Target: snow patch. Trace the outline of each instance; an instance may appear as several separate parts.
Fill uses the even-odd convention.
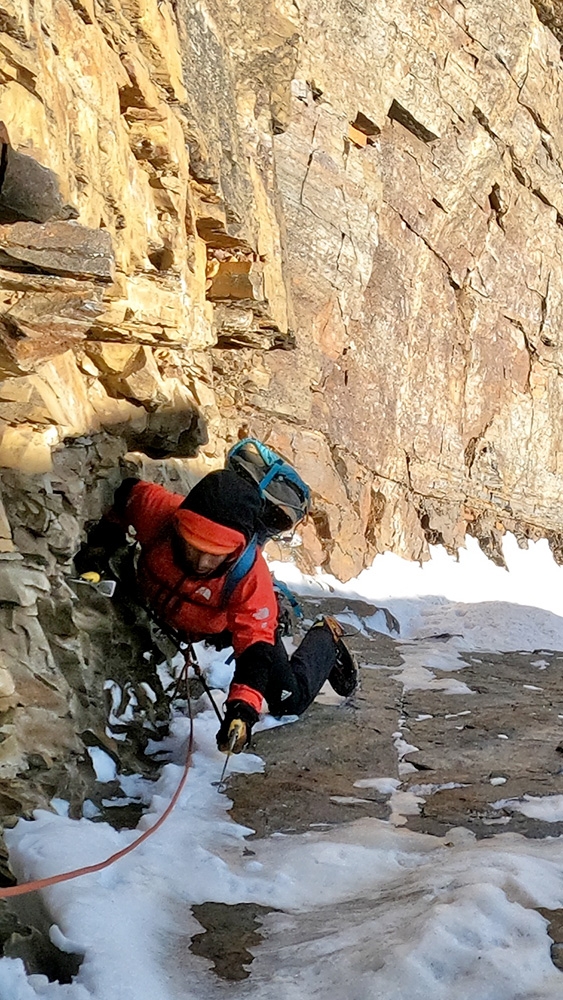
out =
[[[525,795],[520,798],[512,798],[499,800],[492,804],[492,809],[508,809],[519,812],[528,817],[550,823],[557,822],[563,822],[563,795],[557,795],[540,797]]]

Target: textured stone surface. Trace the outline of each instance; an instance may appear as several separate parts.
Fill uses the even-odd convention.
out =
[[[526,796],[560,796],[562,787],[560,702],[562,653],[542,651],[541,674],[536,653],[463,653],[463,670],[452,656],[453,669],[429,672],[425,680],[434,686],[417,689],[407,656],[428,657],[428,662],[446,662],[448,635],[402,643],[399,636],[377,633],[368,624],[364,631],[345,640],[359,662],[360,687],[346,702],[326,690],[297,725],[257,733],[252,741],[267,767],[259,774],[230,776],[229,785],[234,818],[261,836],[305,831],[313,825],[340,823],[366,816],[382,817],[396,825],[439,836],[454,835],[453,830],[461,826],[478,838],[511,832],[538,838],[560,836],[563,825],[525,816],[511,801]],[[319,612],[338,613],[351,608],[367,625],[375,609],[364,603],[327,597],[321,601],[304,601],[304,610],[309,620]],[[369,785],[375,773],[396,779],[398,799]],[[460,681],[469,688],[455,693],[446,689]],[[403,801],[405,792],[418,797],[417,803]],[[409,749],[401,749],[399,735]]]
[[[76,218],[78,213],[71,205],[63,205],[56,174],[41,165],[32,157],[18,152],[11,147],[8,134],[4,124],[0,122],[0,133],[2,168],[0,180],[0,219],[1,223],[29,220],[39,223],[44,223],[52,219],[65,219]]]
[[[4,267],[12,267],[17,270],[36,269],[40,272],[78,278],[92,278],[105,281],[113,280],[114,260],[110,234],[102,230],[88,229],[72,222],[52,222],[41,225],[33,222],[19,222],[9,226],[0,226],[0,260]]]
[[[191,455],[196,442],[219,458],[244,425],[283,440],[288,421],[297,427],[289,451],[307,477],[318,480],[307,427],[312,429],[326,480],[315,489],[314,523],[326,566],[344,577],[358,571],[374,552],[389,548],[419,559],[433,539],[455,550],[469,527],[496,556],[503,528],[517,528],[522,536],[547,530],[558,550],[557,328],[559,303],[555,278],[560,243],[558,46],[526,2],[495,9],[497,30],[482,5],[431,9],[403,0],[392,16],[383,3],[362,10],[307,2],[299,11],[263,0],[240,12],[221,4],[167,3],[88,8],[60,2],[18,19],[8,9],[0,48],[7,80],[0,98],[9,151],[57,174],[61,201],[77,207],[79,224],[115,246],[116,280],[100,294],[92,281],[73,286],[61,275],[42,287],[29,273],[6,283],[1,360],[6,375],[21,376],[80,341],[90,343],[83,358],[80,420],[61,419],[49,403],[53,435],[26,419],[25,400],[3,400],[3,462],[49,469],[47,450],[71,434],[132,422],[128,442],[152,455]],[[204,416],[192,398],[193,353],[217,340],[219,348]],[[98,343],[140,344],[123,367],[97,368]],[[164,375],[156,353],[164,342],[181,349],[173,373]],[[26,241],[17,266],[42,264]],[[81,232],[73,223],[57,222],[51,226]],[[191,443],[180,443],[182,420]],[[14,244],[19,226],[6,227]],[[71,111],[62,89],[74,94]],[[21,85],[26,73],[36,89]],[[309,549],[319,552],[309,529]]]
[[[310,420],[331,442],[378,478],[374,485],[384,512],[367,533],[374,547],[423,558],[427,540],[441,540],[454,549],[470,524],[487,548],[491,530],[478,531],[485,511],[494,526],[560,532],[559,400],[561,384],[556,331],[560,306],[557,283],[562,247],[559,168],[561,68],[558,46],[527,3],[495,6],[494,17],[484,4],[431,8],[404,2],[390,12],[383,3],[360,9],[312,2],[301,8],[301,33],[289,126],[272,141],[285,229],[286,267],[301,365],[289,362],[262,394],[261,406],[282,417],[288,395],[309,394],[316,369]],[[361,114],[372,124],[369,144],[349,144],[347,124]],[[325,509],[334,544],[331,566],[349,574]]]

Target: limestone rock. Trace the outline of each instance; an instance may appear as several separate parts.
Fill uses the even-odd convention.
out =
[[[78,549],[81,539],[81,531],[79,523],[77,519],[69,513],[63,511],[52,520],[46,535],[46,540],[51,550],[58,556],[68,559],[72,558]]]
[[[116,354],[169,342],[183,351],[217,344],[214,386],[186,410],[173,434],[176,449],[183,420],[189,428],[190,449],[207,435],[206,454],[217,458],[239,425],[293,422],[323,438],[338,476],[318,503],[333,555],[341,542],[355,566],[388,544],[419,557],[429,540],[441,538],[453,552],[465,532],[464,503],[484,517],[558,533],[560,368],[558,267],[561,217],[559,45],[525,2],[499,5],[500,35],[477,3],[428,16],[417,1],[400,2],[398,34],[383,8],[355,13],[311,0],[298,13],[270,4],[217,12],[182,0],[177,23],[157,0],[109,11],[85,2],[63,5],[49,36],[30,19],[28,5],[5,4],[0,61],[5,80],[0,110],[9,132],[8,152],[58,176],[61,201],[77,205],[83,226],[112,235],[117,277],[95,298],[96,277],[72,294],[70,287],[0,287],[3,324],[0,372],[20,377],[85,336],[112,345]],[[89,406],[80,406],[81,421],[55,415],[57,445],[65,434],[120,427],[135,416],[126,440],[142,445],[148,410],[163,408],[167,414],[149,450],[162,456],[174,393],[170,379],[192,386],[186,364],[167,376],[146,355],[135,372],[119,365],[83,369]],[[55,407],[43,388],[26,386],[0,400],[8,450],[18,456],[40,441]],[[555,10],[539,4],[541,18],[558,31]],[[12,273],[12,279],[45,280],[48,276]],[[87,54],[76,63],[83,39],[88,24]],[[253,349],[266,353],[259,363],[246,361]],[[36,419],[23,431],[25,405]],[[118,38],[119,58],[107,39]],[[74,136],[63,148],[58,135]]]
[[[205,419],[189,394],[184,390],[177,389],[169,403],[156,409],[148,415],[145,427],[142,431],[137,431],[133,428],[124,428],[124,435],[131,450],[137,450],[152,458],[163,458],[168,456],[192,458],[196,456],[199,447],[207,443],[208,435]]]
[[[49,592],[49,584],[45,575],[40,571],[27,567],[18,559],[11,558],[5,553],[0,556],[0,602],[13,603],[23,607],[32,607],[41,593]]]
[[[60,194],[58,178],[54,172],[43,166],[30,156],[18,152],[11,147],[4,124],[0,121],[0,140],[2,151],[3,172],[0,187],[0,223],[11,223],[24,220],[45,223],[52,219],[66,219],[77,218],[78,212],[72,206],[64,205]]]
[[[0,24],[1,30],[23,42],[28,40],[30,32],[30,21],[29,0],[3,0],[0,10]]]
[[[87,345],[85,349],[87,355],[95,364],[94,374],[98,371],[106,375],[121,375],[140,353],[139,349],[136,345],[117,343],[94,342]]]
[[[15,705],[17,700],[16,695],[16,690],[14,681],[8,669],[4,666],[0,664],[0,715]]]
[[[0,468],[18,469],[31,475],[47,472],[52,468],[52,448],[58,441],[58,434],[54,426],[44,430],[39,430],[26,423],[20,427],[0,424]]]
[[[7,552],[13,552],[15,548],[13,541],[11,529],[3,503],[0,496],[0,553]]]
[[[211,280],[207,296],[212,300],[228,299],[233,300],[254,300],[259,301],[263,299],[262,275],[262,268],[248,260],[233,260],[218,264],[217,270]]]
[[[144,347],[136,347],[125,360],[121,370],[113,373],[109,372],[101,378],[102,383],[110,395],[123,396],[133,401],[137,401],[150,410],[156,409],[160,404],[167,402],[166,389],[155,361],[152,351]],[[118,362],[115,358],[114,364]]]
[[[107,231],[89,229],[72,222],[61,221],[41,224],[30,222],[18,222],[10,226],[0,226],[0,262],[2,266],[23,270],[31,268],[51,274],[80,278],[92,278],[104,281],[111,281],[113,277],[114,259],[111,237]]]
[[[69,278],[58,278],[50,275],[24,274],[0,270],[0,378],[32,371],[43,361],[63,352],[84,338],[97,316],[104,312],[102,301],[102,286],[93,282],[84,282]]]
[[[100,691],[110,666],[122,686],[141,661],[146,632],[132,633],[113,611],[72,592],[69,562],[88,529],[109,506],[123,474],[136,473],[185,493],[198,476],[222,464],[226,447],[249,432],[269,442],[293,461],[313,489],[313,517],[277,555],[348,578],[382,551],[423,560],[434,543],[455,553],[469,531],[498,563],[504,531],[513,529],[521,541],[547,535],[556,558],[563,559],[561,407],[563,362],[561,276],[563,200],[562,73],[556,6],[537,1],[542,23],[526,0],[437,5],[401,0],[392,6],[305,0],[297,6],[264,0],[235,5],[206,0],[56,1],[0,0],[0,119],[5,122],[0,170],[0,460],[5,518],[0,508],[0,556],[20,555],[0,577],[0,700],[17,695],[16,716],[2,732],[3,804],[12,792],[22,809],[47,800],[49,779],[66,781],[78,809],[85,780],[70,758],[83,747],[75,732],[104,732]],[[34,741],[51,777],[40,781],[29,766]]]
[[[48,416],[47,421],[58,430],[57,441],[65,437],[79,435],[97,428],[88,395],[85,381],[79,369],[73,351],[67,351],[55,359],[37,367],[36,374],[26,380],[32,391],[34,400],[40,400]]]

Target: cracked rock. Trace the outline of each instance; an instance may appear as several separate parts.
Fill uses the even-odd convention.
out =
[[[114,258],[111,236],[107,231],[86,228],[73,222],[58,221],[49,223],[19,222],[11,226],[0,226],[0,266],[22,271],[31,270],[78,278],[91,278],[108,282],[114,279]]]

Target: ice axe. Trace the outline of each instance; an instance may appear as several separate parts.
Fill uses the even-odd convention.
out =
[[[234,747],[244,734],[245,726],[243,721],[239,719],[233,719],[230,724],[228,734],[228,739],[227,754],[219,781],[211,783],[221,792],[225,787],[225,778],[230,759],[234,751]]]
[[[100,574],[92,571],[81,574],[80,578],[74,578],[69,581],[78,584],[83,584],[88,586],[102,596],[111,598],[115,591],[117,584],[115,580],[101,579]]]

